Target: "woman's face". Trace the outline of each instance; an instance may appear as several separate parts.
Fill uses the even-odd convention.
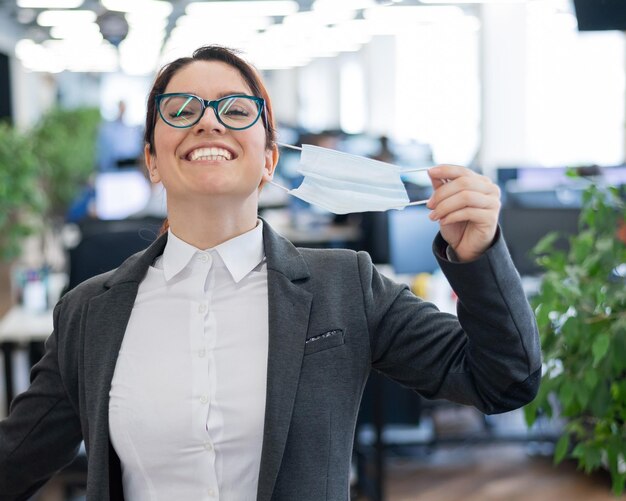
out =
[[[147,145],[145,153],[152,183],[162,182],[168,194],[168,206],[179,200],[187,201],[196,196],[208,196],[243,200],[254,194],[265,181],[271,179],[277,158],[277,150],[267,150],[265,131],[261,117],[251,128],[237,131],[229,129],[219,123],[213,110],[209,108],[204,113],[200,121],[192,127],[179,129],[169,126],[158,116],[155,127],[154,134],[155,154],[151,156]],[[165,93],[191,93],[208,100],[213,100],[232,94],[253,94],[237,69],[220,61],[194,61],[183,68],[174,75],[167,86]]]

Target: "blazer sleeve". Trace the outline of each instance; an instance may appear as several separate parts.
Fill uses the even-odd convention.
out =
[[[359,268],[370,335],[373,368],[428,398],[441,398],[473,406],[488,414],[499,413],[517,408],[531,401],[537,393],[541,372],[541,359],[538,333],[535,318],[523,291],[519,275],[513,265],[499,230],[493,245],[477,260],[467,263],[455,263],[443,258],[446,242],[438,235],[434,247],[439,264],[458,297],[457,317],[440,311],[432,304],[416,297],[404,286],[399,286],[378,273],[366,253],[359,253]]]
[[[45,356],[33,367],[31,374],[31,384],[28,390],[15,398],[11,406],[9,416],[0,423],[0,501],[9,501],[26,500],[56,472],[73,460],[78,450],[82,437],[79,417],[77,411],[70,401],[59,367],[58,331],[59,317],[63,308],[63,299],[54,309],[54,331],[46,342]]]

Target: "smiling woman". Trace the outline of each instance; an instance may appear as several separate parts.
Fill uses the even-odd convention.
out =
[[[519,407],[534,398],[540,374],[539,347],[535,321],[498,228],[499,190],[490,180],[460,166],[441,165],[428,170],[434,192],[427,205],[441,229],[432,245],[436,259],[459,297],[458,317],[444,313],[378,273],[366,252],[296,248],[257,216],[259,192],[272,177],[278,157],[271,102],[255,69],[230,49],[208,46],[166,66],[158,75],[148,98],[144,153],[151,180],[166,187],[169,227],[147,250],[128,259],[117,270],[89,279],[67,293],[55,307],[55,326],[42,361],[33,368],[31,387],[14,401],[9,417],[0,423],[0,500],[27,499],[50,475],[72,459],[82,438],[85,442],[88,460],[87,498],[115,500],[202,499],[277,501],[347,500],[354,431],[364,384],[373,368],[429,398],[443,398],[474,406],[489,414]]]
[[[266,138],[273,129],[267,128],[259,118],[263,113],[267,100],[254,95],[253,86],[260,90],[255,73],[249,72],[250,85],[239,70],[222,60],[197,58],[181,68],[160,86],[165,92],[154,95],[154,107],[158,110],[153,123],[153,130],[147,130],[146,136],[153,139],[146,147],[147,166],[152,182],[162,182],[166,188],[169,219],[169,224],[182,239],[199,248],[210,248],[241,233],[242,229],[250,229],[256,225],[259,190],[265,181],[271,179],[278,156],[277,147]],[[204,224],[208,216],[215,222],[211,225]],[[206,231],[198,232],[200,227],[205,227]]]

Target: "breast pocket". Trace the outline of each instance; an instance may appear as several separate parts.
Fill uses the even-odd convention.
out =
[[[340,346],[344,344],[344,331],[341,329],[334,329],[306,339],[305,344],[305,349],[304,356],[322,351]]]

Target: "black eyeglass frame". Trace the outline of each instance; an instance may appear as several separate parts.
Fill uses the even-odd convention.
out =
[[[212,108],[219,123],[232,130],[245,130],[255,125],[261,115],[263,115],[263,124],[267,130],[267,113],[264,98],[242,94],[236,94],[230,95],[214,100],[208,100],[196,95],[188,93],[166,93],[164,94],[159,94],[155,96],[156,107],[159,115],[164,122],[168,125],[175,128],[188,128],[197,124],[203,116],[207,108]],[[160,106],[161,101],[166,98],[176,97],[177,96],[183,96],[198,100],[202,106],[202,111],[194,122],[184,125],[175,125],[168,121],[163,115]],[[258,113],[255,119],[250,124],[240,128],[229,125],[224,122],[220,116],[218,109],[219,104],[224,101],[233,98],[245,98],[253,101],[257,104]]]

